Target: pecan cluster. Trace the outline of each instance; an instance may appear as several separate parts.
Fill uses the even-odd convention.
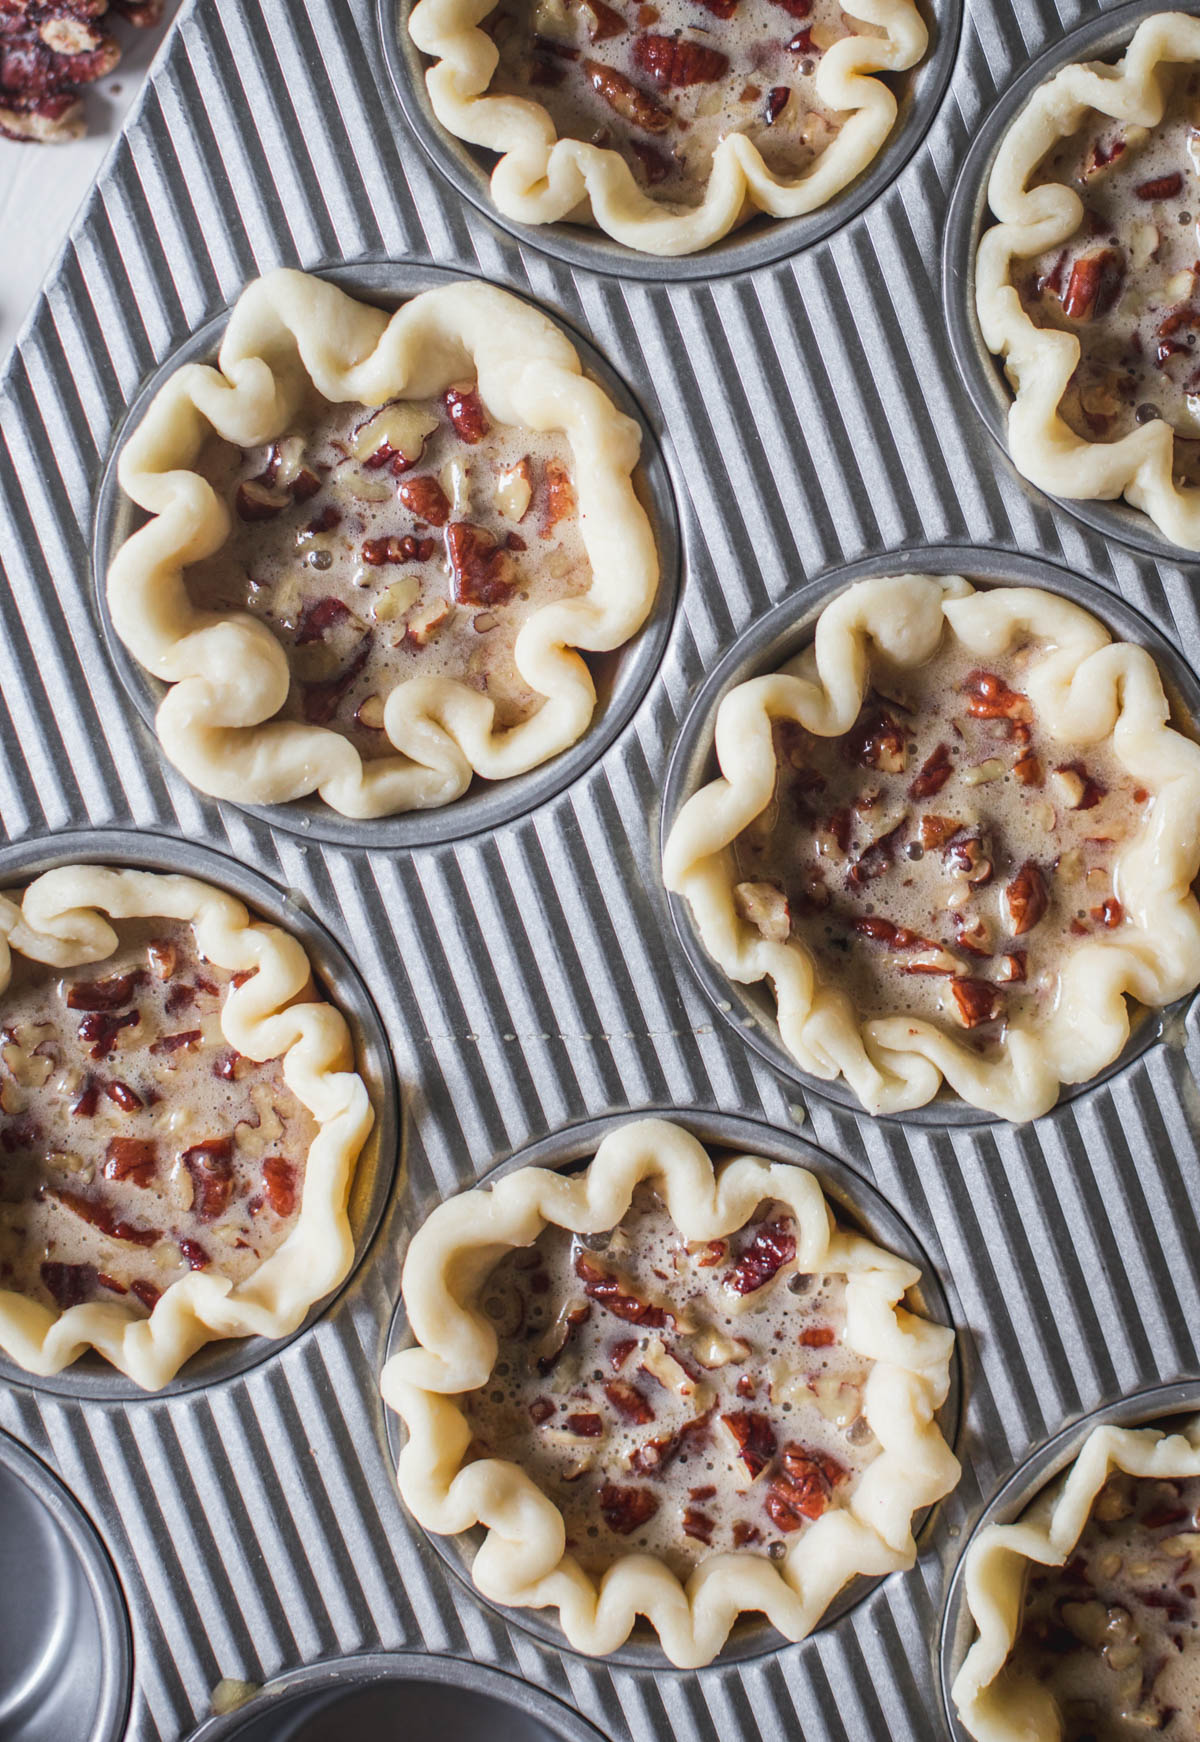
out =
[[[22,141],[59,142],[80,138],[85,130],[81,88],[109,74],[120,60],[121,48],[108,26],[114,14],[141,28],[156,25],[162,16],[163,0],[0,0],[0,136]]]

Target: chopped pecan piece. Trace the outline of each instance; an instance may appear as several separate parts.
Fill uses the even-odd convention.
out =
[[[1109,897],[1101,904],[1090,910],[1092,919],[1110,929],[1118,928],[1124,921],[1124,912],[1121,902],[1115,897]]]
[[[562,462],[552,458],[546,461],[544,468],[545,502],[540,535],[544,538],[549,538],[558,524],[575,512],[576,496],[569,470]]]
[[[581,1438],[598,1438],[603,1436],[603,1422],[599,1414],[588,1411],[568,1414],[566,1418],[566,1425],[569,1432]]]
[[[593,43],[614,37],[625,32],[628,28],[625,21],[617,11],[602,0],[581,0],[588,19],[587,25],[589,40]]]
[[[711,1546],[712,1534],[715,1527],[715,1521],[699,1507],[689,1506],[683,1510],[681,1525],[685,1535],[699,1541],[706,1546]]]
[[[108,1058],[116,1045],[120,1032],[126,1028],[140,1025],[140,1016],[138,1010],[131,1010],[117,1016],[104,1011],[95,1011],[85,1015],[77,1030],[79,1040],[89,1047],[89,1055],[92,1060],[99,1061]]]
[[[76,982],[69,987],[66,994],[66,1004],[70,1009],[94,1012],[117,1010],[129,1004],[146,976],[144,970],[134,970],[128,973],[97,980]]]
[[[645,132],[661,135],[671,126],[671,111],[616,70],[600,62],[584,59],[582,69],[597,94],[625,121]]]
[[[721,1415],[720,1420],[733,1440],[740,1458],[752,1481],[759,1476],[774,1456],[779,1444],[769,1418],[764,1413],[753,1411],[737,1411]]]
[[[784,944],[791,934],[791,917],[787,897],[777,885],[763,881],[738,883],[734,889],[734,904],[741,917],[757,929],[765,941]]]
[[[921,817],[919,827],[920,844],[927,849],[936,849],[942,847],[956,834],[960,832],[962,825],[955,819],[935,814],[929,814]]]
[[[971,887],[982,887],[992,880],[993,864],[981,836],[961,833],[954,837],[944,850],[943,856],[949,869],[964,876]]]
[[[107,1146],[103,1172],[105,1178],[116,1181],[128,1180],[137,1187],[149,1187],[155,1177],[157,1162],[157,1147],[154,1140],[119,1137],[111,1138]]]
[[[915,800],[924,800],[941,791],[953,773],[949,745],[943,742],[939,744],[926,760],[909,787],[909,795]]]
[[[191,1270],[205,1270],[211,1262],[210,1255],[201,1243],[190,1238],[180,1238],[177,1243],[181,1254]]]
[[[857,891],[876,878],[884,875],[894,862],[900,835],[907,823],[907,817],[902,817],[898,822],[868,845],[846,871],[846,884],[851,889]]]
[[[657,1513],[660,1503],[658,1497],[649,1489],[606,1483],[600,1487],[598,1498],[601,1512],[607,1527],[616,1534],[626,1536],[646,1523]]]
[[[296,1203],[296,1173],[294,1167],[283,1157],[271,1156],[264,1159],[262,1165],[262,1175],[264,1192],[267,1202],[274,1213],[283,1219],[293,1214]]]
[[[803,1329],[798,1338],[800,1346],[808,1348],[822,1348],[832,1346],[837,1340],[836,1331],[830,1326],[810,1326]]]
[[[1175,171],[1148,180],[1136,185],[1133,191],[1138,199],[1149,202],[1174,198],[1181,192],[1183,184],[1183,172]]]
[[[549,1398],[536,1398],[529,1404],[529,1414],[535,1426],[542,1426],[555,1415],[558,1406]]]
[[[1121,293],[1125,277],[1124,259],[1120,250],[1109,247],[1077,258],[1073,264],[1062,302],[1064,312],[1070,320],[1084,321],[1102,318],[1114,307]]]
[[[574,1265],[575,1273],[581,1282],[587,1295],[622,1320],[655,1329],[665,1327],[668,1315],[662,1308],[641,1300],[632,1293],[622,1278],[604,1268],[588,1252],[580,1251],[576,1255]]]
[[[99,1200],[62,1188],[43,1187],[43,1196],[56,1202],[111,1238],[141,1246],[154,1245],[160,1237],[157,1231],[144,1228],[117,1218],[113,1207]]]
[[[738,1548],[750,1546],[762,1540],[760,1530],[745,1519],[738,1519],[733,1523],[732,1532],[734,1546]]]
[[[868,767],[887,774],[897,774],[906,771],[908,755],[908,739],[904,728],[884,708],[872,707],[865,710],[845,741],[844,752],[848,759],[863,767]]]
[[[401,479],[397,489],[398,497],[403,506],[418,519],[438,528],[445,526],[450,516],[450,503],[438,480],[431,475],[423,474],[415,477],[406,476]]]
[[[1044,916],[1049,904],[1048,892],[1042,872],[1032,861],[1026,861],[1019,869],[1005,891],[1005,901],[1014,937],[1023,936],[1034,928]]]
[[[735,1263],[722,1278],[725,1287],[741,1297],[754,1292],[771,1280],[784,1265],[795,1259],[796,1244],[790,1220],[785,1218],[759,1227]]]
[[[997,971],[997,979],[1005,983],[1020,983],[1026,981],[1026,957],[1024,952],[1012,951],[1002,956]]]
[[[469,445],[476,445],[488,434],[490,427],[482,402],[477,391],[472,388],[461,389],[452,387],[443,394],[442,401],[455,432],[461,441]]]
[[[962,688],[968,697],[967,711],[970,716],[983,719],[1003,719],[1025,722],[1032,721],[1032,708],[1027,696],[1010,688],[998,674],[978,669],[966,675]]]
[[[640,1426],[655,1420],[655,1411],[647,1398],[635,1385],[623,1380],[605,1381],[603,1388],[606,1398],[624,1420]]]
[[[832,1456],[790,1441],[784,1446],[782,1455],[783,1473],[771,1481],[765,1496],[766,1510],[777,1528],[786,1533],[800,1529],[805,1521],[818,1519],[827,1509],[835,1487],[847,1478],[849,1471]]]
[[[61,1310],[65,1311],[86,1301],[97,1278],[95,1268],[88,1264],[74,1264],[47,1261],[40,1264],[40,1276],[43,1284]]]
[[[1083,764],[1077,762],[1055,767],[1051,775],[1051,793],[1065,808],[1075,810],[1089,810],[1096,807],[1106,794],[1106,788],[1089,776]]]
[[[200,1219],[207,1222],[215,1221],[228,1207],[233,1185],[232,1142],[231,1137],[218,1137],[205,1140],[184,1150],[180,1158],[192,1178],[195,1210]]]
[[[338,675],[331,679],[303,684],[303,706],[306,719],[314,725],[329,725],[342,701],[360,675],[370,656],[373,640],[373,632],[368,630],[362,637],[358,648]]]
[[[259,479],[248,479],[239,484],[234,502],[239,517],[246,522],[260,522],[273,519],[292,504],[289,492],[272,488]]]
[[[723,53],[697,42],[679,37],[647,34],[634,39],[633,58],[638,67],[651,78],[660,89],[671,89],[715,82],[724,76],[729,67],[729,58]]]
[[[998,1019],[1003,1011],[1003,997],[999,990],[985,981],[964,976],[953,979],[950,989],[957,1007],[958,1017],[963,1027],[970,1029]]]
[[[953,917],[956,936],[955,940],[958,947],[977,957],[990,957],[993,953],[993,941],[991,929],[986,919],[981,916],[968,915],[959,910],[954,910]]]
[[[511,556],[486,530],[468,522],[456,521],[445,527],[446,546],[452,574],[455,602],[479,606],[492,606],[503,603],[512,591],[516,579]]]
[[[323,640],[330,629],[349,620],[352,615],[348,605],[331,594],[309,602],[302,610],[296,629],[296,645],[306,645]]]

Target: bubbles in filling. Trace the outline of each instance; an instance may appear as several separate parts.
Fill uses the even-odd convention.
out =
[[[781,1560],[803,1531],[829,1508],[844,1505],[879,1447],[862,1410],[868,1364],[845,1345],[845,1282],[840,1276],[798,1274],[792,1212],[779,1203],[763,1204],[748,1225],[726,1240],[685,1243],[652,1185],[643,1181],[618,1229],[580,1238],[554,1226],[498,1264],[480,1291],[480,1305],[499,1335],[499,1353],[488,1384],[464,1400],[476,1457],[496,1456],[518,1463],[564,1514],[568,1550],[593,1574],[634,1551],[654,1554],[681,1577],[710,1553],[740,1550]]]
[[[315,400],[293,433],[264,448],[244,451],[214,439],[197,465],[229,506],[232,534],[219,551],[185,571],[189,594],[196,605],[225,612],[248,609],[269,626],[288,652],[293,682],[280,717],[335,729],[351,740],[364,759],[395,753],[384,730],[384,704],[397,684],[418,677],[448,677],[484,694],[495,704],[498,730],[536,714],[544,698],[525,683],[515,666],[514,645],[523,623],[545,603],[586,593],[593,579],[582,539],[567,438],[494,423],[469,383],[434,400],[393,402],[377,411]]]
[[[168,1286],[195,1269],[241,1282],[287,1237],[297,1218],[308,1150],[317,1129],[312,1117],[284,1083],[279,1060],[258,1064],[230,1048],[220,1030],[220,1009],[236,977],[199,955],[191,926],[159,919],[117,922],[118,949],[104,961],[61,974],[14,955],[12,982],[0,1001],[0,1285],[62,1310],[86,1301],[115,1302],[148,1312]]]
[[[1069,746],[1051,738],[1022,689],[1022,677],[1037,649],[1031,645],[983,665],[948,637],[935,657],[919,668],[891,670],[876,658],[870,688],[854,728],[842,738],[818,738],[791,722],[774,723],[778,772],[773,802],[735,841],[738,911],[771,942],[797,936],[813,954],[824,982],[844,989],[863,1018],[904,1013],[937,1022],[984,1051],[996,1048],[1009,1024],[1036,1025],[1054,1009],[1062,960],[1082,940],[1119,937],[1126,920],[1113,878],[1119,849],[1140,826],[1152,796],[1131,779],[1106,745]]]
[[[725,135],[739,131],[753,142],[771,171],[783,180],[800,179],[835,138],[843,118],[816,97],[815,74],[825,52],[849,34],[880,34],[873,26],[849,18],[834,0],[631,0],[615,7],[602,0],[502,0],[483,25],[497,43],[501,61],[488,90],[533,98],[551,114],[560,137],[579,139],[620,152],[640,184],[658,198],[687,207],[702,201],[716,146]]]
[[[1050,1691],[1061,1714],[1064,1742],[1131,1742],[1150,1734],[1181,1742],[1200,1734],[1200,1637],[1197,1602],[1200,1544],[1200,1479],[1160,1481],[1114,1472],[1098,1495],[1080,1541],[1064,1568],[1030,1567],[1020,1629],[1008,1671],[1031,1677]]]
[[[1031,184],[1062,183],[1078,192],[1084,204],[1083,224],[1067,242],[1014,265],[1013,278],[1028,314],[1037,324],[1070,331],[1080,339],[1081,358],[1059,410],[1077,435],[1094,442],[1116,441],[1141,424],[1161,418],[1174,427],[1177,481],[1188,486],[1200,482],[1200,300],[1197,293],[1200,270],[1200,70],[1190,66],[1159,69],[1169,94],[1162,124],[1152,130],[1087,111],[1083,125],[1046,156]]]

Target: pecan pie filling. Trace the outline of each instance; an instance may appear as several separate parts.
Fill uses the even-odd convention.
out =
[[[567,1549],[586,1571],[598,1573],[629,1553],[650,1552],[683,1578],[709,1554],[742,1550],[781,1561],[809,1523],[846,1501],[879,1447],[862,1409],[868,1363],[845,1347],[845,1278],[798,1273],[793,1214],[779,1203],[763,1204],[749,1224],[727,1239],[687,1244],[652,1186],[643,1182],[616,1230],[580,1237],[554,1225],[498,1264],[481,1290],[481,1308],[497,1331],[500,1347],[489,1383],[464,1400],[474,1456],[507,1458],[524,1469],[564,1514]]]
[[[1160,1480],[1114,1472],[1100,1492],[1072,1557],[1062,1568],[1031,1567],[1027,1579],[1021,1629],[1009,1663],[1013,1671],[1037,1681],[1049,1690],[1061,1715],[1063,1742],[1131,1742],[1150,1733],[1178,1742],[1200,1734],[1200,1642],[1197,1591],[1200,1580],[1200,1478]]]
[[[771,172],[784,181],[804,176],[838,132],[841,119],[816,95],[814,78],[824,52],[851,33],[874,34],[872,26],[849,19],[835,0],[656,0],[655,4],[608,5],[607,0],[537,0],[533,6],[502,0],[486,25],[501,54],[489,91],[535,98],[551,116],[559,135],[619,151],[641,186],[668,201],[695,206],[703,200],[715,148],[724,136],[739,131],[752,141]]]
[[[86,1302],[117,1302],[149,1312],[167,1287],[195,1269],[240,1283],[279,1247],[295,1224],[315,1121],[283,1081],[279,1060],[258,1064],[230,1048],[221,1031],[219,1012],[235,977],[199,954],[191,925],[158,919],[118,922],[118,949],[102,962],[63,973],[16,957],[0,1018],[0,1285],[62,1310]]]
[[[302,431],[248,452],[214,439],[197,467],[228,504],[231,536],[215,555],[187,568],[187,587],[195,605],[220,611],[248,609],[266,623],[287,650],[293,681],[280,717],[334,729],[351,740],[364,760],[393,752],[383,728],[385,703],[397,685],[411,678],[447,677],[485,694],[495,703],[497,727],[516,725],[537,712],[545,698],[525,684],[514,663],[514,644],[524,622],[543,605],[587,592],[593,579],[582,537],[566,436],[494,423],[474,388],[466,384],[432,400],[394,401],[377,411],[320,401]]]
[[[1084,220],[1072,239],[1013,267],[1013,278],[1028,316],[1038,325],[1066,330],[1078,336],[1082,353],[1059,412],[1076,434],[1090,442],[1114,442],[1144,422],[1164,418],[1175,430],[1175,469],[1180,485],[1200,482],[1200,69],[1181,66],[1160,70],[1170,92],[1161,124],[1152,130],[1088,111],[1085,124],[1047,155],[1030,185],[1063,184],[1077,192],[1084,204]]]
[[[734,841],[737,909],[770,942],[800,938],[827,984],[843,987],[863,1018],[904,1015],[937,1022],[986,1052],[997,1048],[1009,1023],[1034,1026],[1054,1009],[1061,963],[1082,940],[1118,936],[1125,923],[1115,866],[1121,847],[1142,824],[1153,795],[1133,781],[1106,744],[1073,748],[1049,737],[1022,687],[1022,676],[1038,649],[1029,643],[982,667],[976,655],[946,645],[923,666],[892,672],[879,660],[855,727],[840,739],[815,736],[790,720],[773,722],[778,771],[773,801]]]

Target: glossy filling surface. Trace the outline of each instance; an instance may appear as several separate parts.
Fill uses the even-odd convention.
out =
[[[1145,421],[1163,417],[1176,430],[1175,464],[1178,483],[1200,483],[1200,109],[1200,70],[1187,66],[1160,69],[1170,93],[1162,124],[1150,130],[1089,111],[1084,125],[1046,156],[1030,186],[1060,183],[1075,189],[1084,203],[1084,220],[1069,242],[1014,265],[1013,277],[1027,313],[1036,324],[1070,331],[1080,339],[1081,358],[1059,410],[1070,427],[1088,442],[1114,442]]]
[[[1152,1735],[1180,1742],[1200,1735],[1200,1608],[1196,1599],[1200,1583],[1200,1478],[1163,1482],[1115,1472],[1099,1494],[1080,1540],[1065,1568],[1031,1568],[1027,1580],[1020,1633],[1009,1662],[1012,1670],[1033,1678],[1051,1692],[1062,1718],[1064,1742],[1130,1742]]]
[[[221,1033],[219,1012],[235,978],[199,955],[191,926],[157,919],[117,922],[118,948],[107,960],[62,973],[14,956],[12,983],[0,999],[0,1285],[61,1309],[90,1301],[117,1302],[148,1312],[166,1288],[194,1269],[242,1282],[282,1243],[295,1224],[315,1121],[284,1083],[279,1060],[258,1064],[231,1049]]]
[[[900,1014],[934,1021],[986,1051],[998,1045],[1010,1023],[1034,1026],[1054,1008],[1063,958],[1084,939],[1118,938],[1127,922],[1113,882],[1118,850],[1144,822],[1152,795],[1132,781],[1106,745],[1078,748],[1050,739],[1022,688],[1023,673],[1038,650],[1030,644],[984,667],[947,635],[939,652],[922,667],[891,670],[876,657],[869,691],[853,730],[839,739],[818,738],[792,722],[774,722],[778,774],[773,801],[735,841],[737,910],[771,942],[801,939],[825,984],[843,988],[863,1019]]]
[[[879,1446],[861,1410],[868,1363],[845,1346],[845,1282],[841,1276],[797,1273],[793,1218],[785,1205],[763,1204],[748,1225],[726,1240],[687,1244],[651,1185],[643,1182],[619,1228],[600,1236],[575,1236],[555,1226],[499,1263],[481,1290],[480,1301],[501,1342],[489,1384],[463,1401],[474,1436],[471,1456],[505,1458],[521,1466],[564,1514],[568,1549],[588,1572],[599,1573],[624,1554],[650,1552],[683,1578],[707,1554],[742,1550],[780,1561],[807,1526],[831,1507],[844,1505]]]
[[[817,98],[814,80],[823,53],[852,33],[874,34],[873,27],[850,20],[833,0],[655,0],[655,4],[608,5],[605,0],[502,0],[483,27],[494,37],[502,58],[488,91],[531,97],[547,109],[561,138],[574,138],[619,151],[642,187],[664,201],[691,207],[702,202],[716,146],[730,132],[746,134],[777,178],[790,181],[804,176],[840,130],[840,116]]]
[[[223,612],[247,609],[266,623],[288,652],[293,681],[281,717],[332,728],[350,739],[364,759],[395,753],[383,729],[385,701],[398,684],[416,677],[450,677],[494,701],[498,730],[536,714],[544,699],[520,678],[512,652],[520,627],[541,605],[587,592],[593,578],[581,537],[569,445],[564,436],[492,423],[474,389],[466,385],[431,401],[396,401],[374,413],[358,405],[314,404],[297,431],[264,448],[243,451],[213,440],[196,466],[229,505],[232,534],[215,555],[186,569],[187,588],[195,605]]]

